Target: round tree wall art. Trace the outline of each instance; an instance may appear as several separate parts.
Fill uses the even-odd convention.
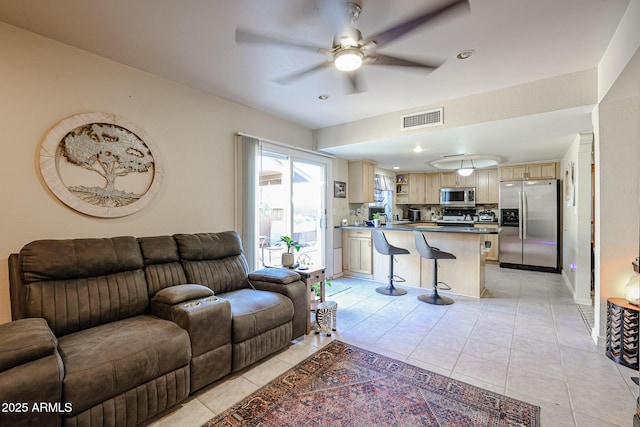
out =
[[[88,215],[107,218],[122,217],[133,213],[145,207],[157,192],[163,176],[158,152],[150,138],[143,130],[127,119],[112,114],[102,113],[86,113],[73,116],[63,120],[48,133],[43,142],[40,153],[40,168],[45,183],[58,199],[71,208]]]

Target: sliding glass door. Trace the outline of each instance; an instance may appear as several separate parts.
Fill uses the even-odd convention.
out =
[[[289,236],[301,245],[300,252],[294,252],[296,259],[315,266],[324,266],[326,178],[326,167],[324,163],[298,157],[294,155],[276,150],[261,149],[259,157],[259,174],[256,202],[256,209],[258,218],[256,256],[258,263],[257,267],[280,265],[282,255],[287,249],[281,240],[281,236]]]

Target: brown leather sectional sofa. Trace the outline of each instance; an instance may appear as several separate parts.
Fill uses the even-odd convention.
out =
[[[267,269],[249,273],[239,236],[236,232],[224,232],[136,238],[120,237],[99,239],[51,240],[34,241],[9,258],[12,314],[14,321],[0,326],[0,404],[13,403],[0,413],[0,425],[126,426],[139,424],[184,400],[192,393],[285,347],[294,339],[305,334],[308,313],[306,287],[297,273],[285,270]]]

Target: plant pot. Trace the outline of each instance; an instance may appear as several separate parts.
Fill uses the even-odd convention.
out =
[[[373,219],[374,227],[380,227],[380,220],[378,219]]]
[[[287,252],[282,254],[282,265],[285,267],[289,267],[294,264],[294,255],[291,253]]]

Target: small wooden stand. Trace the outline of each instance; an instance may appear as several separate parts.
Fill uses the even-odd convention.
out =
[[[311,285],[315,283],[320,282],[321,284],[320,289],[321,293],[320,298],[320,302],[325,302],[325,286],[326,280],[324,267],[315,268],[310,266],[307,270],[301,270],[298,268],[293,271],[297,272],[301,277],[302,281],[306,284],[307,290],[307,297],[311,291]],[[310,334],[311,330],[311,308],[309,302],[308,306],[307,323],[307,334]]]

